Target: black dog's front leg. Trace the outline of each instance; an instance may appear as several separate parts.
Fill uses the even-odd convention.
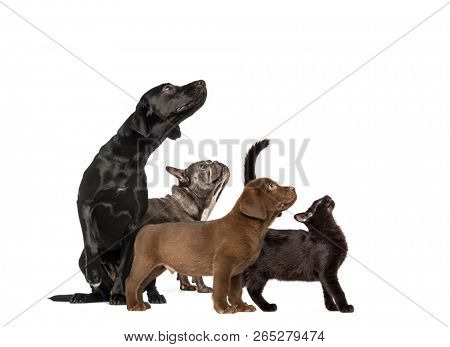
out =
[[[159,293],[156,287],[156,279],[153,279],[144,290],[147,292],[148,301],[153,304],[163,304],[167,303],[166,299],[165,299],[164,295],[163,295]]]
[[[121,244],[120,261],[117,273],[111,293],[109,301],[111,305],[126,305],[125,290],[125,280],[128,274],[128,270],[131,264],[133,253],[132,254],[133,238],[131,237],[126,237]]]
[[[329,274],[321,277],[321,282],[324,288],[328,293],[333,298],[336,305],[340,312],[353,312],[354,310],[353,306],[348,304],[344,293],[340,285],[336,274]]]
[[[99,256],[99,251],[98,246],[94,239],[93,235],[97,233],[97,227],[92,218],[92,213],[93,207],[89,204],[78,204],[78,210],[83,236],[84,244],[85,266],[83,272],[88,283],[95,288],[99,286],[102,282],[103,277],[105,276]]]

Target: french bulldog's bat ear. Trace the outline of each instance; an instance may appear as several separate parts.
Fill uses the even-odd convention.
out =
[[[137,105],[134,113],[131,117],[129,124],[129,128],[136,132],[145,137],[149,137],[151,130],[150,121],[149,117],[151,114],[151,107],[145,101],[141,99]]]
[[[257,190],[253,189],[254,188],[248,189],[244,189],[244,192],[241,197],[239,206],[240,212],[247,216],[263,220],[265,220],[267,216],[267,212],[265,207],[261,199],[258,195]]]
[[[170,166],[166,166],[166,171],[176,177],[181,185],[187,184],[189,181],[188,177],[186,177],[186,175],[185,170],[181,170]]]

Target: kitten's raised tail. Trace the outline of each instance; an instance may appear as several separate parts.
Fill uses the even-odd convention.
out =
[[[247,153],[245,160],[244,167],[244,185],[253,180],[256,179],[256,175],[255,170],[256,160],[260,152],[267,147],[270,143],[269,139],[264,139],[264,140],[257,142],[251,147]]]

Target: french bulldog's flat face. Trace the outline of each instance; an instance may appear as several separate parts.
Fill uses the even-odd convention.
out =
[[[168,167],[166,169],[169,173],[177,177],[180,186],[184,187],[197,197],[205,201],[205,209],[210,209],[206,213],[209,215],[214,205],[228,181],[230,176],[230,172],[227,166],[219,162],[207,160],[205,161],[201,161],[191,164],[184,170]]]

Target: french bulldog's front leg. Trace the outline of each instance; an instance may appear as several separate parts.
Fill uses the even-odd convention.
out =
[[[177,274],[177,278],[180,282],[180,289],[183,291],[193,291],[197,290],[196,286],[192,285],[189,281],[188,277],[184,275],[180,274]]]
[[[192,277],[192,280],[195,284],[197,288],[197,292],[202,293],[212,293],[212,288],[209,287],[205,285],[205,284],[202,277],[200,276],[196,277]]]

